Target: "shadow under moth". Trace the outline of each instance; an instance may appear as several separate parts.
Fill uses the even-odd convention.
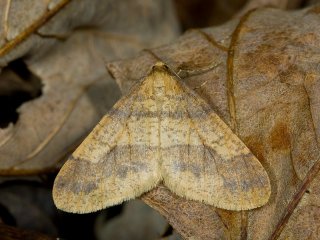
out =
[[[130,93],[117,102],[110,112],[104,116],[100,122],[70,157],[60,171],[55,180],[53,191],[53,199],[58,208],[67,212],[86,213],[99,210],[139,196],[153,188],[161,182],[177,195],[192,200],[201,201],[219,208],[238,211],[251,209],[259,207],[267,203],[271,192],[270,182],[267,174],[260,162],[204,100],[182,82],[173,71],[164,64],[160,62],[153,66],[151,72],[131,89]]]

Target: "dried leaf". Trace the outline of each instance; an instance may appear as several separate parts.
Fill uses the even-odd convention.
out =
[[[277,8],[282,9],[294,9],[300,7],[298,6],[302,4],[302,1],[300,0],[255,0],[248,0],[241,10],[235,15],[240,16],[241,16],[245,14],[247,12],[251,10],[256,8],[269,7]]]
[[[268,204],[258,209],[238,213],[209,207],[203,204],[185,200],[160,187],[142,197],[148,204],[161,212],[184,238],[206,239],[319,239],[319,217],[317,213],[320,206],[319,173],[320,166],[319,155],[320,118],[319,111],[319,81],[318,52],[320,40],[319,17],[319,6],[300,11],[288,12],[272,9],[265,9],[250,11],[239,20],[234,20],[220,27],[189,31],[174,43],[148,52],[144,52],[135,58],[128,60],[115,62],[108,65],[110,70],[125,93],[137,79],[145,76],[151,65],[161,60],[180,73],[189,87],[195,89],[244,142],[257,157],[266,169],[271,180],[272,194]]]
[[[166,42],[174,38],[177,33],[177,25],[170,1],[116,1],[112,0],[98,1],[85,0],[77,1],[68,1],[63,0],[50,2],[36,1],[3,1],[0,15],[4,16],[0,31],[0,66],[7,66],[0,76],[0,79],[6,77],[3,72],[11,71],[9,63],[13,61],[21,61],[26,63],[26,67],[30,74],[40,79],[42,86],[42,95],[38,98],[23,104],[17,110],[19,117],[16,123],[0,130],[0,173],[8,175],[19,174],[28,174],[46,171],[59,166],[59,161],[77,145],[119,96],[119,92],[116,86],[107,73],[104,65],[105,61],[121,57],[129,56],[141,49]],[[32,5],[31,11],[24,11]],[[126,10],[130,8],[130,16]]]
[[[146,240],[150,239],[151,240],[159,238],[165,231],[168,225],[164,218],[157,212],[139,200],[133,200],[125,204],[122,214],[114,218],[107,222],[103,222],[102,219],[97,219],[96,230],[97,228],[97,239],[101,240],[108,239],[117,239],[119,240],[124,239],[124,240],[129,238],[133,240],[145,239]]]
[[[39,233],[31,231],[23,230],[25,229],[20,229],[15,227],[9,226],[2,224],[0,224],[0,234],[3,240],[10,240],[23,239],[42,240],[55,240],[56,238]]]
[[[9,181],[4,184],[0,184],[0,201],[1,207],[5,208],[11,216],[12,220],[11,224],[21,228],[40,232],[48,234],[52,236],[57,236],[57,230],[55,224],[53,220],[55,213],[55,208],[53,204],[52,198],[50,196],[50,189],[42,186],[37,182],[28,180],[30,181]]]
[[[176,7],[178,16],[184,29],[204,27],[221,24],[225,22],[231,18],[246,2],[246,0],[225,0],[221,1],[203,0],[174,0]]]

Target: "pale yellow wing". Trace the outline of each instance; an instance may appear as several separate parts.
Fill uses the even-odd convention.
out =
[[[158,153],[150,136],[150,130],[154,131],[153,126],[155,123],[153,118],[141,118],[142,113],[150,109],[155,102],[149,101],[146,105],[141,103],[139,99],[143,93],[139,92],[141,84],[132,90],[130,94],[118,102],[108,115],[105,116],[63,166],[56,178],[53,190],[53,198],[56,205],[59,209],[69,212],[80,213],[84,213],[96,211],[106,207],[118,204],[126,200],[134,198],[149,190],[159,182],[161,177],[160,175],[159,164],[156,158]]]
[[[245,145],[203,100],[195,93],[182,83],[179,84],[181,88],[180,95],[176,95],[176,102],[171,101],[170,106],[166,111],[171,110],[171,114],[166,113],[167,117],[161,122],[162,146],[162,172],[165,184],[174,192],[178,195],[194,200],[202,201],[208,204],[221,208],[231,210],[243,210],[252,209],[264,205],[268,200],[271,192],[269,179],[265,170],[258,160]]]
[[[178,195],[208,203],[218,207],[233,210],[251,209],[265,204],[268,200],[270,193],[270,184],[267,174],[259,162],[249,150],[200,97],[183,85],[165,65],[159,64],[154,67],[152,72],[124,98],[118,102],[110,113],[106,115],[75,152],[62,168],[56,179],[53,190],[54,201],[58,208],[70,212],[91,212],[120,203],[125,200],[136,197],[149,190],[153,187],[163,178],[167,186]]]

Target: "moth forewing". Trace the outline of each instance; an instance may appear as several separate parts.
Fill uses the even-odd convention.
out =
[[[189,88],[163,63],[157,63],[149,74],[138,84],[107,114],[89,136],[79,147],[62,168],[55,181],[53,192],[54,201],[58,208],[70,212],[92,212],[137,197],[153,188],[161,181],[171,190],[178,195],[190,199],[204,202],[217,207],[230,210],[247,210],[262,206],[268,201],[271,191],[270,182],[266,172],[258,160],[245,145],[219,117],[202,98]]]

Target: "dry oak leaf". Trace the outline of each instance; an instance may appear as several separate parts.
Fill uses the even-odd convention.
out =
[[[18,122],[0,130],[0,174],[5,175],[30,174],[41,172],[58,167],[59,163],[70,150],[75,147],[119,97],[119,92],[117,87],[106,71],[105,62],[122,57],[129,56],[144,48],[154,46],[165,43],[175,38],[179,32],[171,1],[151,1],[141,0],[137,1],[91,0],[71,1],[62,0],[58,1],[1,1],[0,14],[3,18],[0,27],[0,66],[2,70],[0,78],[7,76],[11,64],[16,61],[23,62],[29,72],[42,82],[42,95],[38,98],[23,104],[17,110],[19,115]]]
[[[98,240],[106,240],[110,239],[125,240],[129,238],[133,240],[140,240],[138,239],[150,240],[159,239],[166,231],[168,224],[166,220],[156,211],[145,204],[140,200],[132,200],[125,204],[121,214],[117,216],[109,221],[105,221],[102,216],[97,219],[95,226],[95,230]]]
[[[115,78],[123,93],[127,92],[131,85],[147,73],[151,65],[160,60],[172,67],[184,80],[189,87],[195,89],[233,130],[257,157],[267,171],[271,181],[272,193],[269,202],[263,207],[249,211],[237,212],[222,210],[178,197],[164,187],[160,186],[141,197],[145,202],[165,216],[175,229],[186,239],[248,239],[252,240],[273,239],[320,239],[319,223],[320,197],[319,179],[320,175],[319,147],[320,125],[319,96],[320,87],[319,74],[320,6],[291,12],[272,9],[263,9],[250,11],[239,20],[235,19],[219,27],[188,31],[173,44],[143,52],[135,58],[108,64],[109,70]]]
[[[16,226],[21,228],[41,232],[54,236],[58,235],[54,220],[56,210],[53,204],[50,194],[51,189],[43,187],[38,181],[20,181],[7,181],[0,185],[0,204],[1,208],[7,210],[1,212],[1,216],[7,217],[4,222],[7,224]],[[7,215],[3,213],[7,211]]]

